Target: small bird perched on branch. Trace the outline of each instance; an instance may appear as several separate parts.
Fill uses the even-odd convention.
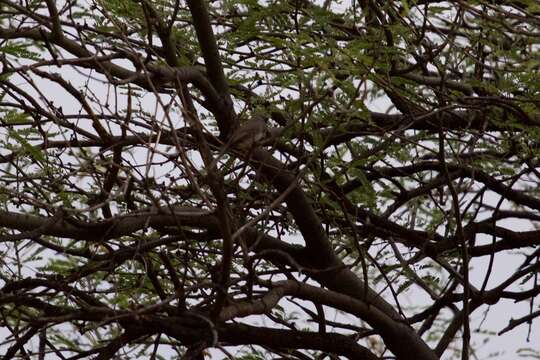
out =
[[[226,151],[232,148],[244,152],[252,149],[267,136],[268,131],[265,117],[261,114],[254,114],[251,118],[243,124],[235,131],[227,142],[223,146],[216,157],[212,162],[208,168],[213,168]]]

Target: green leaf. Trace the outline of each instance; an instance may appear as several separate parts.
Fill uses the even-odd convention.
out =
[[[24,58],[32,60],[41,60],[42,56],[38,53],[33,51],[28,50],[29,44],[18,43],[12,42],[13,43],[0,47],[0,53],[11,55],[18,58]]]
[[[18,132],[12,130],[10,131],[9,132],[10,136],[14,138],[19,143],[26,153],[30,154],[31,157],[43,165],[47,162],[45,157],[38,147],[36,147],[30,144],[27,140],[20,136]]]
[[[28,124],[29,120],[29,118],[28,114],[23,112],[19,112],[13,109],[12,109],[5,112],[3,119],[6,124],[13,125]]]

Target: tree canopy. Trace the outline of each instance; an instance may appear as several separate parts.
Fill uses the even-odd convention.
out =
[[[237,358],[242,359],[427,359],[476,357],[484,339],[531,326],[538,316],[540,253],[540,6],[537,1],[422,1],[194,0],[23,1],[1,0],[0,13],[0,332],[5,338],[0,347],[4,359],[157,359]],[[264,119],[267,128],[238,145],[238,134],[254,119]],[[493,329],[481,319],[503,318],[506,325]],[[490,308],[512,300],[509,312],[489,312]],[[531,349],[523,355],[540,357]]]

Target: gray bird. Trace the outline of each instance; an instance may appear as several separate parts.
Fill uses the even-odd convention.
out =
[[[265,117],[261,114],[254,114],[251,119],[250,119],[240,126],[233,134],[230,139],[224,147],[235,148],[239,150],[248,150],[258,143],[266,137],[267,129]]]
[[[217,156],[213,161],[208,168],[212,168],[216,164],[226,151],[232,148],[244,152],[252,149],[265,138],[268,132],[265,117],[261,114],[254,114],[251,118],[239,127],[233,134],[227,142],[221,149]]]

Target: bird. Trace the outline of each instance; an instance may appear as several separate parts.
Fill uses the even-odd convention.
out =
[[[212,162],[208,168],[211,168],[216,165],[225,152],[232,148],[244,152],[251,150],[266,137],[268,130],[266,123],[266,119],[264,115],[258,113],[253,115],[250,119],[243,124],[235,131],[227,142],[223,145],[215,159]]]

